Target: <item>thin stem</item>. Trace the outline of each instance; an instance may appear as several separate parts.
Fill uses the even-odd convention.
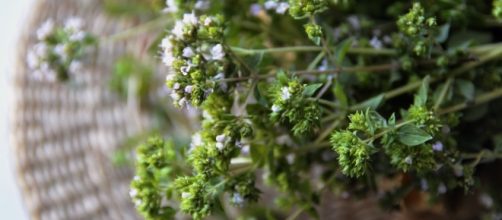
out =
[[[294,220],[300,216],[300,214],[304,212],[306,208],[304,205],[303,207],[302,207],[298,209],[292,214],[286,219],[288,220]]]
[[[443,102],[445,97],[448,92],[451,85],[453,81],[453,77],[450,77],[445,84],[433,108],[434,112],[435,111],[440,107]]]
[[[365,140],[363,141],[368,143],[373,141],[379,138],[384,136],[386,134],[390,132],[400,128],[401,127],[406,126],[404,125],[410,124],[414,122],[414,120],[407,120],[409,121],[404,121],[397,124],[394,127],[386,129],[378,133],[372,137]]]
[[[474,102],[468,102],[470,103],[465,102],[455,105],[449,107],[441,110],[437,112],[440,115],[447,114],[452,112],[456,112],[467,108],[476,106],[493,100],[502,97],[502,88],[500,88],[478,96],[474,99]]]
[[[113,34],[109,36],[106,36],[101,39],[101,42],[106,42],[104,43],[113,42],[126,39],[137,35],[144,34],[149,31],[152,30],[158,29],[171,23],[173,21],[166,16],[162,16],[145,23],[131,28],[124,31]]]
[[[245,55],[248,55],[264,53],[276,53],[299,52],[312,52],[323,51],[325,47],[317,46],[292,46],[288,47],[265,48],[261,49],[251,49],[236,47],[230,47],[234,52]],[[346,52],[350,54],[371,55],[383,55],[392,56],[397,55],[397,51],[390,49],[384,49],[362,48],[351,48]]]

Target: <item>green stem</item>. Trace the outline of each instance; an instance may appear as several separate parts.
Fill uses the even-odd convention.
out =
[[[261,49],[251,49],[236,47],[230,47],[234,52],[245,55],[250,55],[264,53],[276,53],[299,52],[316,52],[325,50],[325,48],[320,46],[292,46],[288,47],[265,48]],[[368,55],[383,55],[392,56],[397,55],[397,51],[390,49],[384,49],[362,48],[350,48],[347,53],[351,54]]]
[[[363,141],[367,143],[368,143],[373,141],[379,138],[384,136],[386,134],[392,131],[399,129],[399,128],[404,126],[408,124],[410,124],[414,122],[414,120],[407,120],[409,121],[404,121],[397,124],[394,127],[386,129],[378,133],[372,137],[365,140]]]
[[[502,97],[502,88],[499,88],[487,93],[485,93],[476,97],[473,102],[469,102],[469,103],[465,102],[455,105],[449,107],[438,111],[438,114],[441,115],[459,111],[467,108],[476,106],[493,100]]]
[[[113,42],[126,39],[137,35],[145,34],[149,31],[161,28],[173,22],[172,21],[168,16],[162,16],[157,18],[140,25],[131,28],[124,31],[113,34],[109,36],[106,36],[101,39],[101,42],[110,43],[108,42]]]
[[[440,107],[446,96],[451,85],[453,81],[453,77],[450,77],[445,84],[433,108],[434,112],[435,111]]]

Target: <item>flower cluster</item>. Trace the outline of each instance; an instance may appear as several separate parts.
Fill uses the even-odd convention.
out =
[[[320,44],[323,33],[321,26],[318,25],[313,23],[309,23],[305,25],[305,31],[310,40],[311,40],[317,45],[319,45]]]
[[[93,36],[83,30],[83,23],[81,19],[77,18],[69,18],[63,27],[56,27],[55,23],[51,20],[45,21],[37,31],[36,34],[38,42],[27,54],[27,61],[28,65],[33,71],[35,78],[43,79],[53,81],[57,79],[62,80],[68,79],[70,75],[79,72],[82,66],[81,60],[88,46],[95,44],[95,40]]]
[[[276,12],[278,14],[283,14],[288,10],[290,6],[288,2],[275,0],[267,0],[264,4],[264,8],[267,10],[272,10]]]
[[[283,73],[279,73],[279,83],[274,86],[271,90],[273,104],[271,107],[271,117],[272,121],[286,122],[292,125],[292,129],[291,130],[295,136],[300,136],[308,134],[312,132],[314,128],[318,126],[321,115],[321,111],[316,101],[310,98],[321,85],[321,84],[306,85],[302,84],[296,79],[290,80]]]
[[[328,6],[328,1],[326,0],[291,0],[290,3],[290,9],[289,11],[291,16],[298,19],[301,18],[305,18],[312,15],[319,13],[326,10]]]
[[[417,56],[422,56],[426,55],[429,51],[429,47],[434,43],[431,36],[434,36],[437,25],[436,18],[434,17],[427,17],[424,9],[421,4],[417,2],[413,4],[413,6],[408,13],[400,17],[397,21],[397,25],[400,31],[410,38],[408,43]]]
[[[365,174],[369,166],[370,158],[371,154],[375,152],[372,146],[371,146],[362,140],[353,132],[346,130],[347,131],[336,132],[332,135],[330,141],[332,145],[334,150],[338,155],[338,161],[341,167],[342,172],[346,175],[353,177],[357,177],[361,176]]]
[[[172,91],[171,96],[176,106],[182,107],[188,104],[199,106],[207,96],[217,90],[226,91],[226,84],[218,82],[228,76],[228,62],[225,49],[223,45],[223,27],[222,18],[217,16],[216,17],[204,16],[198,17],[193,13],[189,14],[184,14],[183,19],[176,22],[174,27],[168,36],[163,39],[161,44],[162,52],[162,62],[172,69],[166,78],[166,84]]]
[[[171,142],[165,142],[157,137],[154,138],[150,138],[147,143],[142,145],[137,148],[136,175],[132,181],[130,195],[138,211],[147,219],[169,219],[173,218],[175,211],[170,207],[164,205],[163,201],[165,198],[164,193],[166,189],[166,184],[160,180],[167,178],[165,177],[172,173],[176,173],[176,170],[172,169],[169,163],[175,162],[176,153]]]
[[[189,9],[197,11],[205,11],[209,9],[211,5],[211,1],[209,0],[187,0],[189,1],[183,0],[166,0],[165,2],[166,6],[163,11],[163,12],[167,13],[171,13],[175,14],[186,11],[190,11]]]

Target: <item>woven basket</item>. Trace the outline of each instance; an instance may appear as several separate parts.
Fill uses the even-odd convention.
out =
[[[145,51],[144,37],[118,43],[100,45],[85,62],[82,72],[74,76],[74,81],[71,85],[37,80],[32,77],[26,63],[27,50],[36,42],[35,31],[43,22],[50,18],[60,25],[70,17],[81,17],[85,22],[85,28],[95,35],[106,36],[120,31],[135,24],[130,21],[107,17],[102,10],[101,0],[41,0],[36,3],[35,10],[20,43],[15,81],[16,97],[13,127],[18,175],[18,179],[27,208],[32,219],[139,219],[128,195],[130,180],[133,174],[131,167],[118,167],[110,162],[114,152],[125,140],[149,127],[152,123],[152,119],[124,101],[108,90],[107,79],[113,70],[114,60],[128,52],[140,56],[136,51]]]

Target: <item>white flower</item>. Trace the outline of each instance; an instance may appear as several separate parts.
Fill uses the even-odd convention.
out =
[[[178,102],[178,104],[181,108],[182,107],[186,106],[187,103],[187,99],[185,97],[181,98]]]
[[[280,111],[281,111],[281,107],[279,106],[274,104],[273,106],[272,104],[271,110],[272,108],[272,112],[276,113]]]
[[[215,80],[221,80],[225,78],[224,73],[221,72],[219,73],[212,78]]]
[[[411,156],[407,156],[404,160],[404,162],[410,165],[413,163],[413,160]]]
[[[174,13],[178,12],[179,9],[175,2],[175,0],[166,0],[166,7],[163,11],[163,12],[170,13]]]
[[[282,100],[288,100],[291,96],[290,91],[289,93],[289,88],[287,87],[282,87],[281,92],[281,96]]]
[[[139,181],[140,179],[140,177],[136,175],[133,177],[134,182],[135,181]]]
[[[173,29],[172,30],[172,34],[177,38],[183,40],[184,38],[184,30],[185,24],[181,21],[176,21],[176,22]]]
[[[288,10],[290,6],[289,7],[289,3],[284,2],[280,2],[282,3],[279,3],[276,9],[276,13],[279,14],[283,14]]]
[[[377,36],[373,36],[369,43],[373,48],[377,49],[381,49],[383,47],[383,43],[379,40]]]
[[[212,60],[223,60],[224,56],[225,58],[225,53],[221,44],[217,44],[211,48],[211,52]]]
[[[225,134],[221,134],[221,135],[216,136],[216,141],[219,143],[223,143],[225,142],[227,138]]]
[[[54,50],[54,53],[60,57],[63,61],[67,59],[68,57],[66,51],[66,46],[62,44],[59,44],[55,46],[53,50]]]
[[[270,0],[264,3],[264,5],[265,9],[269,10],[276,9],[278,6],[278,2],[277,2],[273,0]]]
[[[171,73],[167,75],[166,76],[166,81],[170,81],[174,80],[175,76],[175,74]]]
[[[172,66],[173,62],[177,59],[170,53],[168,53],[164,52],[162,58],[162,62],[167,66]]]
[[[86,33],[83,31],[78,31],[70,35],[69,39],[71,40],[69,41],[83,41],[84,37],[85,39]]]
[[[186,192],[182,192],[181,197],[184,199],[188,198],[192,195],[190,193]]]
[[[134,200],[134,203],[136,207],[140,206],[142,204],[142,200],[141,199],[138,199]]]
[[[79,61],[72,61],[69,66],[69,69],[70,73],[76,73],[81,71],[82,70],[82,66],[83,66],[81,62]]]
[[[245,201],[243,197],[238,193],[233,193],[232,200],[232,202],[236,205],[241,206],[243,205]]]
[[[195,54],[192,48],[191,47],[187,47],[183,49],[183,57],[189,58],[194,56]]]
[[[188,94],[192,93],[193,89],[193,86],[191,85],[189,85],[185,87],[184,90],[185,93],[190,93]]]
[[[210,5],[210,2],[207,0],[198,0],[195,5],[194,4],[195,9],[201,10],[205,10],[209,9]]]
[[[50,20],[45,21],[36,32],[37,38],[39,40],[45,40],[54,30],[54,23],[51,18]]]
[[[82,19],[75,17],[70,17],[65,23],[65,29],[69,31],[76,31],[81,30],[83,26],[83,22]]]
[[[241,154],[245,155],[249,155],[250,151],[250,145],[244,145],[241,149]]]
[[[440,183],[438,187],[437,191],[439,194],[443,194],[446,193],[447,189],[447,188],[444,183]]]
[[[178,90],[179,89],[181,85],[178,83],[174,83],[173,88],[174,90]]]
[[[179,99],[181,98],[179,94],[175,92],[172,92],[170,95],[171,98],[175,101],[181,100]]]
[[[191,139],[190,150],[192,150],[197,147],[201,146],[203,144],[202,139],[200,135],[200,133],[195,133],[192,137]]]
[[[295,154],[290,153],[290,155],[289,153],[286,157],[286,161],[287,159],[288,164],[290,164],[290,165],[294,163],[296,155],[295,157]]]
[[[250,11],[251,15],[256,16],[260,15],[259,14],[262,10],[262,8],[260,4],[256,3],[252,4],[250,7]]]
[[[207,26],[211,25],[212,21],[213,20],[209,17],[206,17],[204,21],[204,25]]]
[[[198,19],[193,12],[192,13],[188,13],[184,14],[183,18],[183,22],[184,24],[197,25],[198,21]]]
[[[216,148],[220,151],[222,151],[224,148],[225,147],[223,143],[218,143],[220,142],[216,143]]]
[[[443,151],[443,147],[444,147],[442,143],[439,141],[438,141],[432,145],[433,150],[436,151]]]
[[[173,47],[171,40],[169,37],[166,37],[162,39],[160,46],[163,50],[166,50],[171,51]]]
[[[31,50],[31,51],[28,52],[27,57],[27,63],[30,69],[35,69],[39,67],[41,61],[39,56],[37,56],[35,52]]]
[[[485,193],[484,193],[480,195],[479,200],[481,204],[487,208],[491,208],[492,207],[494,203],[493,198],[489,195]]]
[[[183,66],[180,68],[180,72],[181,71],[183,75],[188,75],[189,72],[191,68],[191,66],[187,65],[188,66]]]
[[[44,57],[47,53],[48,52],[48,48],[46,44],[44,43],[38,43],[34,45],[33,50],[34,54],[40,57]]]
[[[138,194],[136,193],[138,193],[136,189],[131,189],[129,192],[130,197],[133,198]]]

